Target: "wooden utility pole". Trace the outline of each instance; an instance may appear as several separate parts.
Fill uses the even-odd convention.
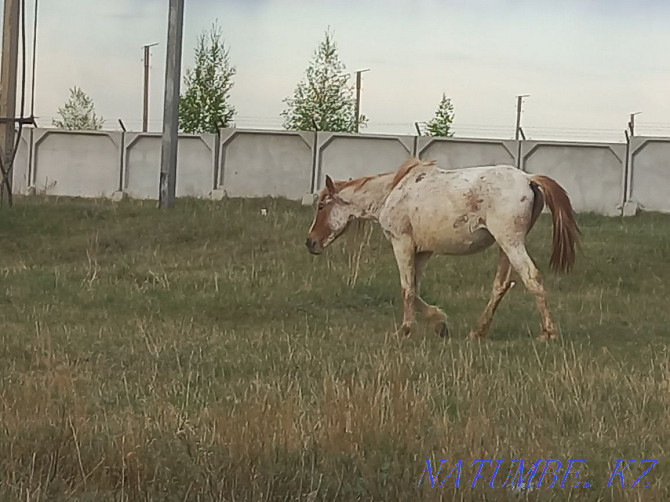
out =
[[[362,70],[356,71],[356,92],[355,113],[355,117],[356,121],[355,126],[355,132],[357,133],[359,132],[360,114],[360,106],[361,84],[361,74],[364,72],[369,71],[369,69],[364,69]]]
[[[7,171],[11,168],[10,164],[15,143],[15,130],[16,104],[19,28],[20,0],[4,0],[2,55],[2,59],[0,71],[0,117],[6,120],[0,122],[0,142],[2,163]],[[0,190],[0,201],[8,200],[11,195],[6,184],[2,183]],[[11,175],[5,182],[11,187]]]
[[[168,40],[167,46],[163,128],[161,159],[159,204],[161,208],[173,208],[175,204],[177,156],[178,150],[178,120],[180,89],[182,49],[182,41],[184,6],[184,0],[170,0],[169,7]]]
[[[152,44],[144,45],[144,85],[143,108],[143,116],[142,131],[147,133],[148,129],[149,98],[149,82],[150,60],[150,48],[158,44],[156,43]]]

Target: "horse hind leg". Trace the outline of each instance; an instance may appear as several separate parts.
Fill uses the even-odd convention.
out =
[[[546,299],[546,294],[540,276],[539,272],[529,255],[522,240],[509,242],[504,240],[499,244],[507,256],[511,265],[521,278],[527,290],[534,296],[537,309],[539,313],[541,321],[541,334],[539,338],[545,340],[555,339],[558,335],[556,326],[549,311]]]
[[[427,304],[420,296],[420,283],[427,264],[433,253],[431,252],[420,252],[415,255],[415,307],[421,314],[423,318],[432,323],[435,323],[435,331],[439,336],[444,337],[448,336],[448,326],[446,320],[446,315],[441,309],[436,306]]]
[[[474,339],[486,337],[496,310],[504,296],[514,283],[510,280],[511,272],[511,265],[509,259],[501,248],[499,258],[490,298],[484,311],[478,320],[475,328],[470,332],[469,337]]]

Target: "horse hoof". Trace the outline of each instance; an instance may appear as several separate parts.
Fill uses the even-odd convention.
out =
[[[482,339],[486,337],[486,333],[485,332],[475,331],[471,331],[468,336],[469,339],[474,340],[478,340]]]
[[[408,337],[411,335],[411,326],[406,325],[402,325],[398,331],[395,333],[399,336]]]
[[[446,322],[440,322],[437,326],[435,331],[438,336],[442,338],[446,338],[449,334],[449,330],[447,325]]]
[[[558,339],[558,334],[555,332],[543,332],[539,335],[538,339],[542,341],[549,341]]]

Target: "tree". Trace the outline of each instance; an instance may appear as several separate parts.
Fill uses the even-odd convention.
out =
[[[454,133],[452,130],[452,123],[454,118],[453,105],[450,99],[443,93],[441,100],[433,118],[425,124],[425,134],[431,136],[435,136],[452,137]]]
[[[70,97],[63,107],[59,108],[57,113],[61,118],[52,120],[52,124],[57,128],[69,130],[100,130],[104,123],[104,118],[96,115],[93,100],[80,88],[74,86],[70,91]]]
[[[194,69],[186,69],[186,74],[184,79],[185,91],[180,99],[179,122],[180,129],[187,133],[216,133],[220,128],[231,127],[236,110],[229,102],[229,93],[233,85],[232,79],[236,72],[236,68],[230,64],[228,51],[223,41],[221,28],[214,23],[208,33],[203,31],[199,37],[195,48]]]
[[[332,34],[328,28],[324,40],[319,44],[307,69],[305,79],[299,82],[292,97],[285,98],[284,102],[289,106],[280,114],[284,119],[284,128],[291,130],[314,130],[340,132],[356,132],[356,117],[354,89],[348,82],[350,75],[345,73],[345,66],[340,60]],[[367,118],[363,114],[358,119],[359,126],[365,126]]]

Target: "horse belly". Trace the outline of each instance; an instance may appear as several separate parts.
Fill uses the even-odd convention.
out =
[[[482,227],[472,229],[465,227],[460,229],[453,229],[445,231],[444,228],[433,233],[428,233],[424,235],[415,235],[414,237],[416,246],[419,251],[432,251],[438,254],[455,255],[464,255],[476,253],[482,251],[492,245],[496,241],[487,229]]]

